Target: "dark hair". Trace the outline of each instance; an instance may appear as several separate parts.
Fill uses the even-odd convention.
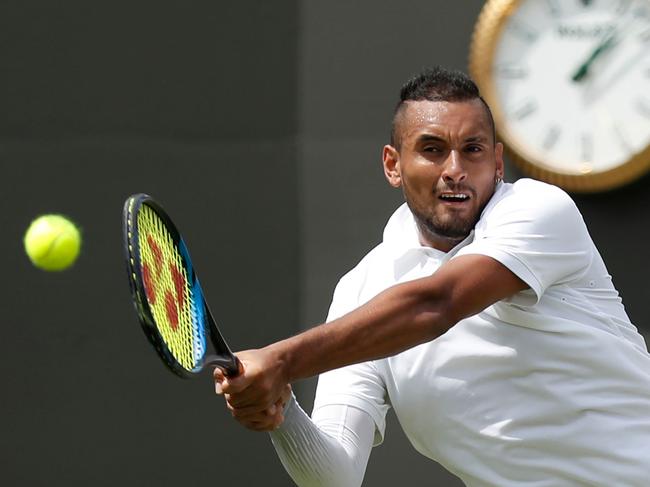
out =
[[[459,102],[479,99],[485,107],[492,130],[493,139],[496,143],[496,134],[495,125],[490,108],[480,94],[478,87],[471,78],[461,71],[448,70],[438,66],[426,69],[406,82],[400,90],[400,100],[395,107],[391,131],[391,145],[398,147],[400,142],[396,133],[396,121],[407,101],[419,101],[423,100],[436,101]]]

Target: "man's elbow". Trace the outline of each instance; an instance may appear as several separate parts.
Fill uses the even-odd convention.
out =
[[[429,340],[433,340],[445,333],[459,321],[465,317],[461,311],[448,296],[441,296],[439,295],[433,298],[431,297],[424,299],[419,307],[419,311],[416,318],[422,325]]]

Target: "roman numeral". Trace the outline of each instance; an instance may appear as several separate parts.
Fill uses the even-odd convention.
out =
[[[627,139],[623,129],[619,124],[614,122],[613,125],[614,131],[621,146],[629,152],[631,149],[631,147]]]
[[[561,135],[561,131],[560,127],[556,125],[551,125],[553,126],[549,127],[542,141],[542,146],[545,150],[549,151],[555,146]]]
[[[535,41],[538,37],[538,33],[528,26],[521,22],[514,19],[509,25],[508,29],[513,35],[522,40],[531,43]]]
[[[537,102],[533,98],[528,98],[517,104],[512,113],[513,117],[514,117],[518,120],[522,120],[526,118],[532,114],[537,110],[538,106]]]
[[[546,2],[550,12],[553,17],[557,17],[560,13],[560,8],[558,4],[558,0],[547,0],[547,2]]]
[[[635,6],[635,7],[632,12],[633,17],[639,19],[647,19],[649,15],[649,11],[646,5],[642,5],[644,6]]]
[[[650,41],[650,28],[645,29],[647,30],[642,31],[639,35],[639,37],[642,43],[646,43]]]
[[[627,11],[629,7],[632,2],[632,0],[620,0],[617,7],[616,6],[615,12],[618,14],[622,14]]]
[[[517,65],[501,65],[496,68],[496,75],[501,78],[510,79],[522,79],[528,77],[528,71],[525,67]]]
[[[635,105],[638,112],[645,117],[650,119],[650,102],[646,99],[641,98],[637,98],[636,102],[635,100]]]
[[[586,133],[581,134],[581,157],[583,162],[591,162],[593,159],[593,135]]]

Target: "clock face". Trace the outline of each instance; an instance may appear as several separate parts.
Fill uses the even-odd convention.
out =
[[[476,30],[471,61],[473,73],[493,111],[500,135],[512,154],[541,177],[571,189],[597,190],[618,185],[640,175],[650,164],[650,0],[524,0],[514,1],[492,0],[486,6]]]

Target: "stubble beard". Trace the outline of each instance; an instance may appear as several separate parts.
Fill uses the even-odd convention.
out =
[[[421,233],[429,239],[434,240],[442,239],[454,243],[458,243],[465,239],[473,230],[476,224],[477,224],[484,209],[496,189],[496,181],[494,188],[489,197],[470,215],[465,217],[455,216],[450,211],[441,216],[436,214],[435,209],[427,214],[416,207],[406,191],[403,191],[404,197],[408,206],[415,218],[418,227]],[[472,197],[477,198],[476,192],[472,191]]]
[[[456,217],[448,214],[441,218],[436,215],[426,215],[419,211],[409,204],[409,207],[415,218],[420,231],[430,238],[437,239],[442,239],[454,242],[459,242],[466,238],[472,231],[478,220],[478,213],[468,217]]]

